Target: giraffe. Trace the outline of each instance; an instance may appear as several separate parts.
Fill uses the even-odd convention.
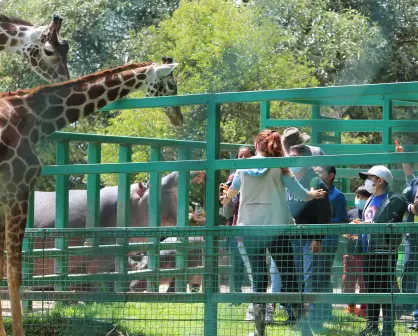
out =
[[[59,33],[61,27],[62,19],[60,16],[54,14],[50,23],[46,26],[35,26],[28,22],[21,19],[0,15],[0,51],[17,54],[21,55],[29,61],[32,70],[48,83],[57,83],[69,80],[69,74],[67,66],[67,56],[69,49],[68,43],[60,38]]]
[[[0,98],[0,209],[2,213],[0,225],[0,280],[3,276],[4,258],[4,251],[7,250],[7,277],[12,316],[13,336],[24,336],[20,303],[20,293],[22,258],[22,245],[27,218],[28,198],[36,183],[41,171],[41,165],[35,149],[35,144],[54,132],[69,124],[89,115],[98,109],[137,90],[142,90],[149,96],[160,96],[175,95],[177,91],[177,83],[171,72],[178,65],[170,58],[163,58],[163,64],[147,63],[135,63],[95,73],[59,84],[52,84],[29,90],[22,90],[17,94],[11,93]],[[173,125],[179,126],[183,125],[183,117],[179,107],[170,107],[163,110]],[[1,311],[0,304],[0,336],[5,336]]]

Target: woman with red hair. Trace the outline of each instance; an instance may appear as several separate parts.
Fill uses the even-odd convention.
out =
[[[231,187],[222,199],[224,205],[229,203],[236,194],[240,193],[240,205],[238,215],[237,225],[243,226],[250,225],[258,225],[262,226],[273,225],[295,225],[287,205],[286,188],[296,195],[300,199],[306,201],[325,197],[325,191],[321,189],[308,191],[302,187],[288,168],[257,168],[255,169],[239,169],[235,173]],[[266,263],[267,248],[278,268],[281,278],[282,292],[298,292],[298,286],[295,273],[294,259],[291,242],[291,237],[284,235],[274,235],[248,236],[242,238],[247,252],[253,278],[254,286],[257,292],[265,292],[268,285],[268,269]],[[255,139],[256,155],[252,158],[284,157],[281,138],[277,131],[269,130],[264,130]],[[255,335],[260,336],[265,336],[265,304],[254,303]],[[298,320],[302,315],[302,306],[298,304],[292,304],[292,308]],[[312,335],[310,329],[302,328],[302,335]],[[319,252],[320,247],[312,245],[313,252]]]

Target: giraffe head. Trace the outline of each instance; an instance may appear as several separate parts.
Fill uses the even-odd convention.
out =
[[[173,58],[164,56],[162,59],[162,64],[157,64],[153,65],[149,73],[148,78],[148,87],[146,93],[147,97],[155,97],[164,96],[177,95],[177,82],[172,73],[174,69],[179,63],[173,63]],[[170,120],[171,124],[175,126],[183,126],[183,116],[181,110],[179,106],[171,106],[164,109],[164,112]]]
[[[50,23],[38,34],[34,34],[31,38],[33,45],[28,47],[29,54],[28,55],[34,71],[43,79],[50,83],[54,83],[66,81],[70,79],[67,63],[67,55],[69,50],[69,46],[67,41],[61,39],[59,35],[61,24],[63,19],[58,15],[54,14]]]

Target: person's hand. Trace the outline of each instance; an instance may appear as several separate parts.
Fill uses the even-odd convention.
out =
[[[400,145],[398,141],[399,140],[395,140],[395,148],[396,152],[404,152],[404,148],[401,146]]]
[[[204,226],[206,222],[206,218],[200,214],[193,213],[189,213],[189,225],[194,226]]]
[[[316,189],[312,188],[311,189],[308,193],[311,199],[320,199],[325,197],[326,193],[327,192],[322,189],[314,190]]]
[[[364,223],[364,222],[357,218],[358,219],[354,219],[354,220],[349,223],[351,224],[360,224]]]
[[[414,204],[413,203],[410,207],[410,212],[415,215],[417,215],[417,212]]]
[[[310,247],[311,253],[320,253],[321,251],[321,245],[322,245],[321,241],[316,240],[312,240],[311,246]]]
[[[231,199],[227,198],[227,196],[225,192],[224,195],[220,197],[221,204],[224,206],[228,205],[231,201]]]

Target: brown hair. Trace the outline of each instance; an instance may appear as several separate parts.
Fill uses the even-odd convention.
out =
[[[268,157],[284,157],[284,152],[280,135],[277,131],[266,129],[257,135],[255,140],[257,147],[257,151],[264,153]],[[290,173],[289,169],[285,167],[281,168],[282,173],[286,174]]]

